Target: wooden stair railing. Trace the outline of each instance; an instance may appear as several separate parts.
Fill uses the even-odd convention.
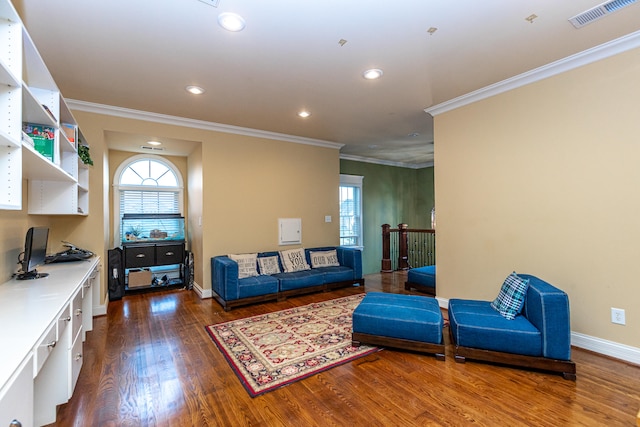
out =
[[[407,224],[398,224],[398,228],[394,229],[388,224],[382,224],[382,249],[381,272],[392,272],[395,270],[406,270],[415,267],[435,264],[435,229],[410,229]],[[421,265],[411,265],[412,258],[414,263],[418,263]]]

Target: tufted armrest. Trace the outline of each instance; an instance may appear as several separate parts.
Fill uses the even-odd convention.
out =
[[[571,354],[571,339],[570,316],[569,299],[565,292],[534,276],[525,274],[518,274],[524,278],[529,278],[529,285],[522,314],[542,333],[542,350],[544,357],[562,360],[570,360]]]

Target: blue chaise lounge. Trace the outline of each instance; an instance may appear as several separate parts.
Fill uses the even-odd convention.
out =
[[[448,307],[451,341],[455,346],[455,361],[464,362],[466,358],[561,373],[565,379],[576,380],[576,370],[575,363],[571,361],[571,338],[569,300],[565,292],[532,275],[518,274],[519,278],[529,283],[524,291],[524,300],[521,306],[521,313],[514,313],[515,317],[511,321],[491,306],[493,302],[476,300],[450,299]]]
[[[407,280],[405,283],[405,290],[415,289],[415,290],[426,293],[427,295],[434,296],[436,295],[436,265],[430,265],[409,269],[407,275]]]

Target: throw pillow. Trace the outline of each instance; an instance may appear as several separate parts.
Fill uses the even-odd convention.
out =
[[[242,279],[244,278],[258,276],[256,258],[257,260],[257,253],[250,254],[230,254],[227,256],[238,264],[238,279]]]
[[[523,307],[529,283],[529,279],[524,279],[513,272],[505,279],[498,296],[495,300],[491,302],[491,307],[499,312],[504,317],[509,320],[513,320],[521,311]]]
[[[280,256],[283,267],[286,273],[305,270],[309,270],[310,266],[306,263],[305,252],[303,248],[298,248],[300,249],[295,249],[283,251],[279,251]]]
[[[337,250],[331,250],[329,251],[310,251],[311,267],[314,268],[334,266],[340,266],[337,256]]]
[[[278,256],[271,256],[269,257],[258,257],[258,263],[261,276],[262,275],[268,275],[281,273],[280,268],[278,262]]]

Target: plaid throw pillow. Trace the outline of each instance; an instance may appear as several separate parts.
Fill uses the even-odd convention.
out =
[[[509,320],[513,320],[521,311],[524,304],[526,293],[528,288],[529,280],[522,278],[513,272],[505,279],[498,296],[495,300],[491,302],[491,307],[499,312],[504,317]]]

